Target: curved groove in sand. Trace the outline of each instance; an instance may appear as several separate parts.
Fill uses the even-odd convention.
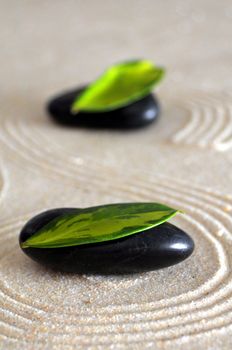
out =
[[[193,335],[222,327],[231,322],[230,312],[232,308],[232,299],[230,263],[227,259],[227,245],[231,238],[231,218],[227,210],[232,203],[219,193],[211,193],[188,184],[184,185],[182,181],[170,184],[167,178],[161,176],[153,181],[141,181],[128,178],[128,182],[112,184],[112,190],[128,198],[139,198],[143,200],[149,200],[158,198],[174,206],[183,207],[188,214],[182,220],[189,221],[194,230],[205,237],[217,252],[219,269],[213,276],[198,288],[185,294],[154,302],[135,304],[110,305],[99,309],[98,331],[94,333],[90,323],[95,321],[91,317],[91,308],[81,315],[68,313],[71,322],[67,321],[65,333],[63,331],[61,316],[46,305],[33,303],[29,305],[25,304],[26,299],[22,295],[19,300],[15,292],[8,296],[10,286],[3,284],[2,295],[12,303],[13,307],[7,312],[3,307],[2,311],[7,313],[5,320],[6,324],[1,326],[8,328],[7,323],[13,322],[12,317],[15,313],[20,319],[20,325],[24,323],[24,319],[27,314],[25,310],[29,308],[31,312],[39,313],[39,319],[45,321],[48,311],[54,314],[54,323],[58,329],[54,331],[54,342],[59,343],[65,337],[64,344],[68,340],[78,341],[87,336],[86,342],[91,342],[90,337],[96,336],[96,344],[109,344],[107,337],[109,331],[101,321],[102,315],[108,322],[112,320],[111,331],[112,336],[110,342],[119,342],[117,333],[123,323],[125,338],[132,342],[137,342],[148,339],[167,341],[177,339],[183,336]],[[64,160],[67,155],[62,155],[54,160],[46,156],[46,150],[40,150],[37,141],[32,142],[31,137],[27,136],[24,128],[25,139],[22,140],[22,128],[19,133],[11,123],[6,129],[10,138],[10,143],[15,151],[25,157],[29,163],[38,167],[42,166],[45,171],[54,173],[63,180],[67,179],[77,183],[81,180],[86,182],[86,175],[91,169],[88,164],[82,167],[76,166],[72,163],[67,165],[67,171],[58,171],[59,160]],[[207,115],[200,133],[199,128],[193,140],[199,140],[209,127],[209,115]],[[100,186],[100,191],[103,191],[103,176],[99,175],[90,186]],[[220,122],[216,129],[207,134],[209,139],[221,128]],[[43,306],[44,310],[37,310],[36,306]],[[13,327],[11,331],[13,336],[17,330]],[[10,230],[15,227],[13,222],[8,228]],[[81,319],[78,327],[75,321]],[[94,164],[92,171],[96,170],[96,164]],[[223,211],[224,204],[227,209]],[[49,320],[46,325],[51,325]],[[14,237],[11,233],[8,237]],[[76,336],[72,335],[76,330]],[[222,235],[217,233],[223,231]],[[24,310],[24,315],[20,314]],[[137,332],[135,338],[135,328]]]
[[[158,321],[158,324],[156,320],[156,324],[160,326],[159,327],[163,324],[164,325],[166,321],[165,322],[163,321]],[[148,322],[148,325],[150,325],[149,327],[151,327],[151,325],[150,323],[154,324],[153,323],[151,323],[155,321],[153,320],[150,322]],[[173,319],[173,325],[175,325],[175,323],[177,320],[178,319]],[[117,327],[116,325],[116,329],[117,331]],[[144,324],[145,319],[143,322]],[[184,319],[185,321],[187,320],[185,319]],[[179,309],[178,311],[180,311]]]
[[[222,94],[212,93],[210,94],[193,92],[191,97],[185,99],[189,102],[184,106],[182,105],[178,107],[184,109],[190,115],[190,119],[172,138],[173,143],[188,144],[204,147],[212,147],[216,150],[225,151],[232,147],[232,108],[230,96],[227,94]]]
[[[7,195],[8,191],[10,187],[10,185],[8,173],[6,167],[3,163],[0,163],[0,207],[1,205],[1,204],[5,199]]]

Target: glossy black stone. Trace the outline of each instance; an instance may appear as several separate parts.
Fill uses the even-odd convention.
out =
[[[47,105],[47,110],[51,116],[57,123],[68,126],[81,126],[95,128],[125,129],[141,127],[149,124],[157,118],[160,110],[158,102],[154,96],[150,94],[140,100],[133,103],[125,107],[119,108],[113,111],[101,113],[94,113],[80,112],[76,115],[71,113],[70,110],[72,104],[74,100],[84,89],[84,87],[70,91],[53,98]]]
[[[121,274],[136,273],[154,270],[170,266],[178,263],[186,259],[193,252],[194,246],[193,240],[184,232],[175,226],[169,223],[163,223],[163,224],[140,233],[116,240],[102,243],[84,245],[61,248],[51,248],[47,249],[35,248],[27,248],[23,249],[24,253],[37,262],[60,271],[80,273],[103,274]],[[61,215],[77,210],[73,208],[62,208],[47,211],[36,216],[29,221],[22,229],[19,240],[21,244],[51,220]]]

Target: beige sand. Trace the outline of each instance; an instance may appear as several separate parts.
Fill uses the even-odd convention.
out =
[[[232,170],[232,85],[231,70],[232,48],[232,5],[228,0],[189,1],[113,0],[57,1],[1,0],[0,23],[1,60],[0,149],[0,247],[1,251],[0,280],[0,350],[100,349],[145,349],[189,350],[232,349],[232,248]],[[186,214],[172,220],[195,238],[196,249],[192,257],[182,264],[163,270],[135,276],[113,277],[72,276],[52,273],[29,260],[19,249],[17,239],[20,228],[32,215],[48,208],[67,206],[83,206],[122,201],[160,201],[184,209]],[[126,133],[116,132],[65,129],[55,125],[48,119],[44,109],[45,100],[56,92],[91,80],[108,65],[115,61],[136,57],[149,58],[168,68],[166,79],[157,91],[163,106],[162,119],[145,129]]]

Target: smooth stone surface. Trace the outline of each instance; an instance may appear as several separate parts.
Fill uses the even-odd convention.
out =
[[[61,248],[51,248],[47,249],[35,248],[29,248],[23,249],[24,253],[37,262],[60,271],[80,273],[105,274],[112,274],[135,273],[154,270],[170,266],[178,263],[186,259],[193,252],[194,246],[193,240],[184,232],[175,226],[169,223],[164,223],[156,227],[134,235],[108,242]],[[21,244],[46,224],[58,216],[76,211],[74,208],[61,208],[47,211],[36,216],[29,221],[22,229],[19,240]]]
[[[70,109],[74,99],[85,89],[83,88],[76,89],[62,94],[52,99],[47,105],[47,109],[51,117],[59,124],[73,126],[81,126],[97,128],[127,129],[141,127],[149,124],[157,118],[159,114],[160,108],[157,100],[154,96],[150,94],[140,100],[125,107],[119,108],[117,110],[101,113],[94,113],[80,112],[76,115],[71,113]]]

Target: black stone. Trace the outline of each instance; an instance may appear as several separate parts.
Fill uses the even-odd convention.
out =
[[[60,271],[80,273],[103,274],[121,274],[136,273],[154,270],[170,266],[178,263],[186,259],[193,252],[194,246],[193,240],[184,232],[175,226],[167,222],[158,226],[133,235],[112,241],[107,242],[60,248],[27,248],[23,249],[24,253],[34,260],[46,266]],[[62,208],[47,211],[40,214],[31,219],[22,229],[19,240],[21,244],[50,221],[61,215],[77,211],[73,208]]]
[[[47,109],[50,115],[57,123],[68,126],[81,126],[95,128],[125,129],[141,127],[149,124],[157,119],[160,109],[158,101],[154,96],[150,94],[140,100],[133,103],[127,106],[117,109],[113,111],[92,113],[80,112],[76,114],[72,114],[70,111],[71,106],[76,97],[86,88],[82,87],[62,94],[52,99],[48,102]]]

